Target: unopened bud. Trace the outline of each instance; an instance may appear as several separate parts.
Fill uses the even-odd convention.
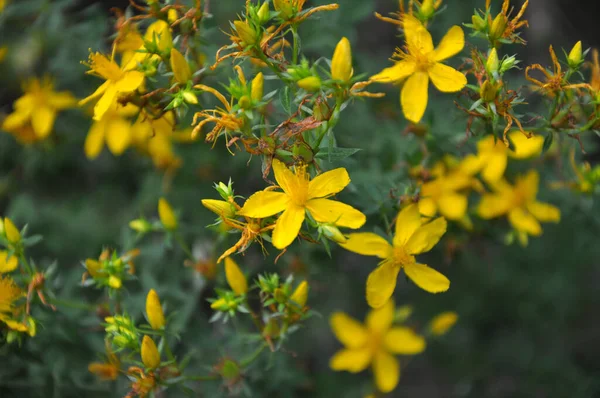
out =
[[[486,79],[480,88],[480,96],[483,101],[487,102],[491,102],[496,98],[497,94],[497,90],[494,84],[490,83],[490,81]]]
[[[291,0],[273,0],[273,4],[276,11],[279,12],[279,17],[284,20],[287,20],[294,16],[294,11],[293,6]]]
[[[248,23],[244,21],[237,20],[233,22],[237,33],[239,38],[247,45],[254,45],[257,41],[257,33]]]
[[[262,72],[259,72],[252,81],[251,84],[251,96],[252,100],[256,102],[261,101],[263,96],[264,90],[264,77]],[[267,4],[266,2],[265,5]]]
[[[486,24],[485,20],[478,15],[473,15],[472,18],[472,22],[474,29],[481,32],[485,30],[486,26]]]
[[[347,239],[346,238],[336,226],[332,224],[321,224],[320,228],[324,235],[329,239],[337,243],[346,243]]]
[[[321,86],[321,81],[319,77],[315,76],[310,76],[302,79],[298,81],[297,82],[298,87],[299,87],[309,92],[314,92],[319,90]]]
[[[152,338],[146,335],[143,338],[141,348],[141,357],[145,367],[149,369],[153,369],[157,368],[160,364],[160,355],[156,345]]]
[[[499,61],[496,49],[494,47],[490,52],[487,59],[486,64],[486,71],[487,71],[489,75],[494,76],[494,74],[498,72],[499,66]]]
[[[582,59],[582,45],[581,41],[578,41],[573,47],[568,55],[568,61],[569,67],[573,69],[577,69],[581,64],[583,60]]]
[[[13,244],[18,243],[21,239],[21,235],[19,231],[15,225],[9,218],[5,218],[4,221],[4,232],[8,241]]]
[[[435,11],[434,4],[433,0],[424,0],[420,8],[420,12],[421,16],[423,19],[427,19],[431,18],[431,17]]]
[[[306,305],[308,294],[309,287],[307,281],[302,281],[295,290],[290,299],[296,303],[302,308]]]
[[[349,40],[344,36],[338,43],[333,54],[331,66],[331,75],[333,79],[345,82],[351,79],[353,74],[352,61],[351,46]]]
[[[269,21],[270,17],[270,13],[269,6],[267,1],[265,1],[261,6],[258,11],[257,13],[258,19],[260,24],[263,24]]]
[[[492,25],[489,34],[490,40],[494,41],[502,37],[505,31],[508,22],[507,18],[504,14],[500,13],[495,18],[492,23]]]
[[[186,102],[193,105],[198,104],[198,99],[195,93],[191,91],[185,90],[187,91],[183,91],[182,96],[185,102]]]

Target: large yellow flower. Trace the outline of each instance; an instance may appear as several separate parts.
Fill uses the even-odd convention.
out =
[[[132,140],[132,123],[128,118],[133,116],[139,112],[139,108],[131,104],[124,107],[114,104],[103,115],[100,119],[94,121],[88,133],[84,146],[86,156],[90,159],[95,159],[101,152],[104,147],[105,141],[111,153],[117,156],[121,155],[129,146]]]
[[[283,192],[277,192],[269,189],[257,192],[248,198],[238,215],[254,218],[267,218],[283,211],[276,222],[272,237],[272,243],[277,249],[282,249],[290,245],[298,234],[305,217],[306,210],[317,222],[333,223],[339,226],[355,229],[361,227],[367,219],[364,214],[350,206],[327,198],[341,191],[350,183],[350,178],[345,168],[338,168],[321,174],[310,180],[305,166],[296,167],[294,172],[287,168],[284,163],[274,158],[273,168],[276,181]]]
[[[88,73],[96,75],[106,80],[94,93],[79,102],[81,106],[94,99],[99,98],[94,108],[94,114],[93,119],[99,121],[110,108],[116,105],[119,94],[128,93],[135,91],[143,84],[144,78],[144,73],[131,69],[137,65],[135,63],[130,66],[121,69],[114,61],[99,53],[92,53],[89,57],[89,66],[91,70]]]
[[[8,131],[15,131],[30,125],[37,139],[42,139],[47,137],[51,132],[58,112],[74,106],[76,102],[75,98],[67,91],[58,92],[54,91],[54,86],[50,79],[46,78],[42,80],[32,79],[24,85],[24,95],[15,101],[14,106],[14,112],[7,116],[3,123],[2,128]]]
[[[357,373],[363,371],[371,364],[377,388],[384,393],[392,391],[398,383],[400,375],[400,364],[393,354],[412,355],[423,352],[426,346],[425,339],[407,327],[393,326],[394,316],[394,305],[393,300],[389,300],[386,305],[378,309],[370,311],[366,318],[364,325],[342,312],[333,313],[330,319],[330,325],[338,340],[344,344],[345,348],[337,352],[330,360],[330,366],[333,370]]]
[[[442,61],[459,53],[464,48],[464,32],[458,25],[450,28],[437,47],[434,49],[431,36],[425,27],[414,17],[410,15],[403,15],[403,26],[406,39],[405,51],[399,50],[394,54],[394,58],[398,60],[394,66],[385,69],[373,76],[371,80],[390,83],[400,83],[403,79],[407,78],[401,93],[401,103],[405,117],[415,123],[420,121],[427,107],[429,78],[441,92],[454,92],[459,91],[466,85],[467,80],[464,74],[442,63]]]
[[[414,255],[429,251],[435,246],[446,231],[447,223],[443,216],[423,225],[417,204],[412,204],[401,210],[396,220],[395,233],[392,244],[380,236],[373,233],[354,233],[349,235],[347,241],[340,245],[348,250],[364,255],[376,256],[383,259],[375,270],[371,272],[368,278],[366,288],[366,295],[367,301],[371,307],[378,308],[386,304],[394,292],[399,271],[402,267],[405,273],[417,286],[431,293],[445,292],[450,287],[450,281],[442,274],[426,265],[417,263]]]
[[[539,175],[537,171],[531,170],[526,175],[517,177],[516,184],[512,186],[504,180],[500,180],[491,185],[494,192],[483,196],[478,208],[478,213],[481,218],[488,219],[498,217],[507,214],[509,222],[517,232],[535,236],[541,235],[542,231],[540,222],[560,222],[560,210],[554,206],[549,204],[540,202],[536,199],[538,190],[539,180]]]

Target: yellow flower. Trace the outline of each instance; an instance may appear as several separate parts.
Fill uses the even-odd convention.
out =
[[[25,94],[15,101],[14,106],[14,112],[8,115],[3,123],[2,128],[8,131],[12,131],[30,125],[38,139],[46,138],[51,132],[58,112],[74,106],[76,102],[75,98],[67,91],[58,92],[54,91],[54,86],[50,79],[46,78],[42,80],[33,79],[26,83],[23,88]]]
[[[305,218],[306,210],[317,222],[333,223],[339,226],[355,229],[359,228],[367,221],[364,214],[350,206],[340,202],[328,199],[328,197],[341,191],[350,183],[350,178],[345,168],[339,168],[320,174],[311,180],[304,166],[295,167],[295,171],[290,170],[281,161],[274,159],[272,164],[276,181],[284,192],[278,192],[271,190],[260,191],[250,196],[238,214],[254,218],[263,218],[272,216],[283,211],[277,220],[272,237],[272,244],[279,249],[283,249],[291,244],[298,234]]]
[[[177,228],[177,219],[173,210],[170,205],[164,197],[159,199],[158,209],[159,217],[162,224],[167,230],[172,230]]]
[[[93,121],[84,144],[84,150],[88,159],[94,159],[98,157],[102,151],[105,143],[112,154],[119,157],[131,145],[133,131],[131,121],[128,119],[139,112],[139,108],[134,105],[129,104],[124,107],[114,104],[98,119]]]
[[[362,255],[377,256],[383,260],[375,270],[371,272],[368,278],[366,288],[366,298],[370,306],[376,308],[382,307],[390,298],[394,292],[399,271],[402,267],[406,275],[419,287],[431,293],[437,293],[447,291],[451,283],[444,275],[426,265],[417,263],[414,255],[426,252],[432,249],[446,231],[447,223],[443,216],[423,225],[417,204],[412,204],[400,211],[396,220],[395,233],[392,245],[385,239],[373,233],[354,233],[349,235],[347,242],[340,245],[346,249]]]
[[[431,320],[429,325],[429,329],[433,335],[440,336],[446,334],[454,325],[458,321],[458,316],[455,312],[450,311],[441,313],[436,316]]]
[[[477,143],[478,153],[476,157],[468,159],[473,162],[473,167],[481,170],[481,174],[484,179],[489,182],[493,182],[498,180],[504,175],[509,157],[516,159],[524,159],[539,155],[541,153],[544,141],[543,137],[539,135],[528,137],[520,131],[514,131],[507,136],[514,145],[514,150],[507,147],[503,141],[497,139],[493,136],[486,136]]]
[[[151,337],[145,335],[143,338],[141,348],[141,355],[142,361],[145,367],[149,369],[154,369],[159,366],[161,361],[159,352],[155,343]]]
[[[363,372],[371,363],[377,389],[385,393],[392,391],[398,383],[400,374],[400,365],[394,354],[413,355],[423,352],[426,346],[425,339],[409,328],[405,327],[393,326],[394,312],[394,302],[390,299],[383,307],[370,311],[366,318],[364,325],[342,312],[335,312],[330,318],[330,325],[337,338],[345,347],[334,355],[330,360],[330,367],[336,371],[348,371],[352,373]]]
[[[492,185],[494,192],[483,196],[478,207],[478,212],[479,216],[485,219],[489,219],[501,216],[507,214],[510,224],[519,232],[535,236],[541,235],[542,231],[540,222],[560,222],[560,210],[554,206],[549,204],[540,202],[536,199],[538,190],[539,180],[539,175],[537,171],[531,170],[526,175],[517,177],[514,187],[504,180],[500,180]]]
[[[187,83],[191,79],[192,73],[190,67],[187,61],[183,55],[176,49],[172,47],[170,55],[170,63],[175,79],[178,83],[183,84]]]
[[[19,242],[21,239],[21,235],[19,231],[12,221],[8,218],[4,218],[4,230],[6,237],[8,241],[14,244]]]
[[[8,257],[8,252],[4,251],[0,251],[0,274],[4,273],[8,273],[13,271],[17,268],[18,264],[18,259],[14,254],[10,257]]]
[[[225,266],[226,278],[229,285],[234,292],[239,295],[243,295],[247,293],[248,287],[246,278],[234,260],[229,257],[225,257]]]
[[[146,313],[149,323],[153,329],[158,330],[163,328],[165,324],[165,320],[163,311],[158,294],[156,292],[154,289],[150,289],[147,295],[146,302]]]
[[[120,68],[114,61],[99,53],[91,53],[89,57],[89,66],[91,70],[87,73],[96,75],[106,80],[94,93],[79,102],[81,106],[94,99],[99,99],[95,106],[93,119],[99,121],[110,108],[115,105],[120,94],[130,93],[136,90],[143,84],[144,78],[144,74],[138,71],[125,68]]]
[[[392,83],[398,83],[407,78],[401,93],[401,103],[405,117],[412,122],[416,123],[420,121],[426,109],[428,98],[428,90],[429,78],[441,92],[454,92],[459,91],[466,85],[467,80],[464,74],[442,63],[442,61],[459,53],[464,48],[464,31],[458,26],[451,27],[434,50],[431,36],[424,26],[414,17],[409,15],[404,15],[404,31],[406,38],[406,51],[398,50],[394,56],[398,60],[394,66],[385,69],[370,79],[374,81]]]
[[[10,316],[14,302],[18,299],[23,296],[23,292],[21,290],[14,282],[10,277],[6,277],[0,276],[0,320],[5,321]]]
[[[142,111],[132,127],[132,134],[133,144],[141,151],[147,154],[153,161],[156,167],[160,169],[175,169],[179,167],[182,161],[175,153],[173,142],[179,137],[190,137],[190,131],[174,131],[176,122],[175,117],[173,112],[167,112],[156,120]]]
[[[345,37],[343,37],[336,46],[331,63],[331,75],[332,79],[339,80],[343,82],[346,82],[350,80],[353,74],[352,61],[351,46],[349,40]]]
[[[303,280],[298,286],[295,290],[290,298],[290,300],[294,301],[296,303],[302,308],[305,306],[307,301],[308,295],[309,286],[307,282]]]

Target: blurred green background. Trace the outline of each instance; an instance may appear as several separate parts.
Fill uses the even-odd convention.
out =
[[[566,191],[551,191],[541,186],[540,198],[562,208],[561,224],[544,226],[544,236],[532,240],[527,248],[503,245],[504,227],[499,223],[469,236],[457,226],[451,227],[438,249],[424,258],[452,280],[449,292],[433,296],[400,279],[395,298],[397,304],[413,304],[415,312],[410,324],[421,327],[436,314],[450,309],[459,313],[459,322],[453,330],[403,366],[400,384],[390,397],[600,397],[599,291],[600,221],[597,202]],[[150,161],[130,151],[118,158],[105,151],[95,162],[84,157],[83,148],[91,117],[74,108],[59,115],[51,141],[24,148],[9,135],[0,132],[0,212],[45,238],[29,253],[40,265],[59,264],[57,276],[48,283],[59,298],[94,303],[100,292],[80,286],[83,259],[97,257],[104,246],[124,250],[132,247],[134,236],[126,224],[140,215],[155,217],[158,198],[163,195],[179,210],[186,240],[193,243],[195,256],[210,256],[215,234],[205,228],[215,217],[199,203],[201,199],[218,197],[211,184],[232,178],[237,193],[246,196],[265,185],[260,176],[260,161],[240,152],[232,158],[220,144],[213,150],[202,142],[176,148],[185,165],[171,178],[154,169]],[[362,397],[372,389],[370,374],[333,373],[328,367],[328,359],[340,346],[330,331],[327,319],[330,313],[340,309],[361,320],[368,310],[364,297],[364,282],[377,261],[335,248],[330,259],[323,249],[306,244],[296,245],[274,266],[274,249],[266,259],[255,246],[239,261],[250,276],[269,270],[308,279],[311,286],[308,304],[320,313],[292,337],[286,350],[261,359],[245,374],[247,392],[257,397]],[[107,51],[113,22],[109,8],[126,6],[126,1],[13,0],[0,16],[0,43],[10,50],[0,69],[0,112],[7,114],[20,92],[21,81],[33,76],[53,75],[59,89],[71,91],[81,99],[96,88],[99,80],[84,75],[88,48]],[[125,386],[98,383],[86,368],[103,350],[103,333],[96,314],[62,307],[56,314],[40,308],[34,316],[41,321],[37,336],[21,346],[0,346],[0,397],[104,397],[124,395]],[[238,325],[208,324],[211,312],[206,299],[214,296],[214,286],[224,285],[222,275],[213,283],[183,265],[183,253],[152,236],[139,245],[142,254],[136,261],[138,281],[127,283],[127,311],[141,320],[145,293],[155,287],[182,336],[174,351],[179,357],[193,352],[189,372],[204,373],[223,355],[238,357],[254,350],[239,340]],[[407,160],[419,150],[416,137],[402,134],[407,124],[401,116],[397,88],[380,87],[389,94],[384,99],[354,102],[335,130],[339,145],[364,150],[340,164],[349,170],[353,182],[340,197],[369,215],[367,230],[383,225],[381,215],[393,216],[391,194],[407,187]],[[346,35],[352,43],[355,73],[374,73],[385,67],[394,48],[401,44],[394,27],[377,20],[372,13],[394,11],[398,1],[340,0],[340,10],[321,14],[300,27],[303,51],[309,58],[330,57],[339,38]],[[596,44],[596,31],[590,27],[593,2],[569,6],[567,2],[533,1],[526,15],[532,27],[524,33],[529,46],[503,48],[505,54],[518,53],[525,63],[549,64],[547,44],[568,49],[581,38],[585,48]],[[452,105],[453,97],[432,92],[426,119],[433,129],[428,144],[432,153],[472,153],[474,144],[458,147],[465,134],[466,120]],[[243,10],[243,0],[211,1],[212,18],[205,28],[203,50],[211,62],[219,46],[226,43],[227,22]],[[474,8],[484,8],[484,0],[447,1],[447,10],[436,20],[432,33],[436,43],[451,25],[469,22]],[[194,385],[195,396],[227,396],[227,389],[215,382]],[[542,166],[542,185],[557,178],[551,165],[538,162],[518,166]],[[231,64],[225,63],[208,82],[214,85],[232,75]],[[596,146],[591,140],[585,144],[589,160],[595,160]],[[452,241],[463,242],[451,256],[444,248]],[[174,389],[162,393],[160,397],[182,397],[184,392]],[[514,84],[523,81],[522,71],[514,76]],[[470,44],[485,46],[475,39]]]

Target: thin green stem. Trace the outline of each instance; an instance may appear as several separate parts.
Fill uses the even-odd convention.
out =
[[[293,44],[292,63],[294,65],[296,65],[298,61],[299,50],[298,36],[297,27],[295,24],[291,26],[291,29],[293,37]]]
[[[179,245],[180,247],[189,258],[190,260],[194,260],[194,257],[191,250],[178,232],[174,232],[173,235],[175,240]]]
[[[240,361],[240,365],[243,367],[247,366],[257,359],[265,348],[268,347],[268,343],[262,343],[260,347],[253,352],[249,357]]]
[[[87,303],[70,301],[57,298],[53,298],[49,297],[48,300],[50,303],[55,305],[59,307],[66,307],[75,309],[79,309],[91,311],[96,311],[96,306]]]

